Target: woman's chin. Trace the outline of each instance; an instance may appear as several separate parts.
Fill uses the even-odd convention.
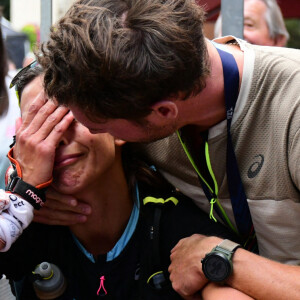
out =
[[[79,188],[80,190],[80,186],[78,178],[71,178],[65,177],[55,178],[55,176],[52,184],[55,189],[61,193],[67,194],[76,193]]]

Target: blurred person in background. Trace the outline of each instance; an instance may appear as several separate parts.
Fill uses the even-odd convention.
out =
[[[289,34],[286,28],[280,8],[278,5],[276,0],[244,0],[244,40],[250,43],[259,45],[272,46],[286,46],[287,42],[289,38]],[[215,26],[214,34],[215,38],[222,36],[222,32],[221,28],[222,22],[222,18],[220,14],[217,20]]]
[[[0,188],[4,189],[5,186],[4,182],[5,172],[9,165],[9,161],[6,156],[6,155],[9,150],[9,145],[12,143],[15,132],[15,121],[20,115],[20,110],[18,104],[17,98],[14,90],[9,90],[9,86],[10,82],[15,74],[13,70],[9,70],[9,67],[5,48],[4,43],[2,36],[2,30],[0,25],[0,92]]]

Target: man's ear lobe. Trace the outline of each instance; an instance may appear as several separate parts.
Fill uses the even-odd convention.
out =
[[[287,42],[287,38],[283,35],[281,35],[283,34],[279,35],[275,38],[274,42],[274,46],[283,47],[285,47]]]
[[[152,110],[162,117],[172,119],[176,118],[178,115],[178,108],[175,102],[169,100],[165,100],[156,103],[153,105],[152,106]]]
[[[115,138],[115,145],[118,146],[122,146],[127,142],[121,139]]]

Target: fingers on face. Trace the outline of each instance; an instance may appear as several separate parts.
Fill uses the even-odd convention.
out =
[[[59,141],[74,119],[73,115],[70,111],[66,113],[66,111],[61,111],[58,116],[59,122],[56,123],[56,119],[50,120],[52,119],[47,120],[51,123],[53,121],[55,125],[56,124],[53,128],[50,126],[51,130],[49,130],[46,125],[44,134],[45,136],[47,135],[49,139],[49,140],[53,141],[54,144],[57,145]]]
[[[82,215],[70,212],[61,211],[57,210],[49,209],[47,207],[43,207],[40,211],[35,211],[34,220],[36,222],[37,222],[50,225],[59,225],[68,226],[79,223],[83,223],[87,221],[87,216]]]
[[[47,206],[51,207],[51,203],[57,201],[63,204],[74,207],[75,206],[79,203],[78,202],[74,196],[70,195],[63,194],[58,192],[52,187],[50,186],[47,190],[46,194],[46,198],[47,200],[45,204],[45,206]]]
[[[37,113],[40,109],[42,107],[46,104],[44,103],[52,102],[50,101],[46,101],[48,100],[46,96],[45,95],[44,91],[41,91],[32,102],[33,103],[28,104],[28,105],[28,109],[25,109],[22,105],[24,104],[22,101],[21,106],[23,119],[23,123],[26,124],[32,123],[31,122]],[[27,108],[27,106],[25,106],[26,108]]]
[[[29,138],[36,145],[42,141],[50,145],[56,146],[56,145],[63,134],[67,129],[73,120],[73,116],[71,112],[69,112],[68,108],[62,106],[58,106],[51,101],[49,101],[46,103],[35,112],[35,116],[31,119],[31,113],[29,112],[25,117],[19,131],[17,133],[17,138],[22,144],[28,142]]]
[[[51,101],[47,101],[44,105],[40,106],[38,106],[33,103],[25,113],[22,118],[23,119],[23,123],[21,128],[22,130],[26,129],[28,132],[28,134],[32,134],[39,130],[46,122],[47,119],[48,123],[48,126],[52,124],[55,124],[55,121],[59,120],[60,112],[61,114],[63,110],[64,111],[64,115],[68,110],[68,109],[64,107],[58,107],[55,103]]]
[[[47,193],[47,200],[44,207],[46,207],[53,210],[58,210],[62,211],[75,213],[84,215],[88,215],[91,214],[91,206],[82,202],[79,202],[72,198],[67,195],[62,195],[60,199],[58,200],[55,199],[48,195],[48,191]],[[70,205],[71,200],[77,202],[77,204],[73,206],[74,205]]]

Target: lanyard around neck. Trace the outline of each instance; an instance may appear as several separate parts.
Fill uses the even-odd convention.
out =
[[[250,235],[253,236],[254,232],[251,216],[246,196],[240,175],[230,132],[232,119],[239,91],[239,71],[234,57],[229,53],[217,48],[219,54],[223,65],[224,89],[227,126],[227,148],[226,167],[228,186],[231,202],[238,231],[242,237],[246,240]],[[197,167],[182,140],[179,131],[177,134],[183,147],[183,148],[197,173],[206,196],[209,197],[205,191],[208,188],[213,196],[215,194],[201,175]],[[228,222],[226,214],[222,208],[220,210],[228,225],[232,228],[230,221]],[[219,208],[222,206],[220,204],[216,196],[216,202]],[[210,154],[206,153],[206,161]],[[207,199],[211,201],[211,197]]]
[[[237,227],[239,232],[243,237],[247,237],[253,233],[253,227],[252,220],[246,196],[238,167],[237,159],[236,158],[232,141],[231,132],[230,133],[232,119],[238,97],[239,89],[239,71],[234,57],[229,53],[217,48],[219,54],[223,65],[224,89],[226,111],[227,129],[227,151],[226,168],[228,185],[232,206]]]

